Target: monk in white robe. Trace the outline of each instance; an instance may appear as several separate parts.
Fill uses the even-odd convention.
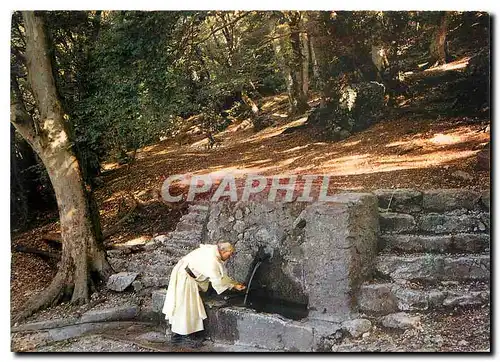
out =
[[[204,244],[182,258],[176,265],[172,271],[162,312],[166,315],[165,319],[169,320],[174,337],[186,336],[204,329],[203,322],[207,317],[199,291],[207,292],[210,282],[216,292],[220,294],[228,289],[244,290],[246,286],[229,278],[224,263],[234,254],[234,247],[229,243],[220,243],[216,245]],[[179,341],[178,337],[175,341]]]

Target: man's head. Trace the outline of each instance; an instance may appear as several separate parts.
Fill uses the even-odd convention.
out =
[[[228,242],[220,242],[216,245],[218,246],[218,250],[222,260],[225,261],[227,260],[234,254],[235,250],[234,246]]]

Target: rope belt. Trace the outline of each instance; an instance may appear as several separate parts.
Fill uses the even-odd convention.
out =
[[[196,279],[196,277],[189,267],[186,266],[185,270],[188,275],[194,279]]]

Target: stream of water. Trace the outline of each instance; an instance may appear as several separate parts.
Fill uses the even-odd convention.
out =
[[[251,286],[252,281],[257,269],[261,265],[262,261],[259,261],[255,266],[252,273],[248,283],[247,289],[243,303],[244,306],[246,306],[246,304],[248,296]]]

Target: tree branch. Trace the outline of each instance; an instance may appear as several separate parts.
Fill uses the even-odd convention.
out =
[[[230,22],[223,25],[215,29],[208,35],[206,37],[199,41],[192,45],[198,45],[204,42],[210,38],[213,34],[227,27],[236,23],[244,17],[250,14],[252,12],[246,12],[236,18]]]

